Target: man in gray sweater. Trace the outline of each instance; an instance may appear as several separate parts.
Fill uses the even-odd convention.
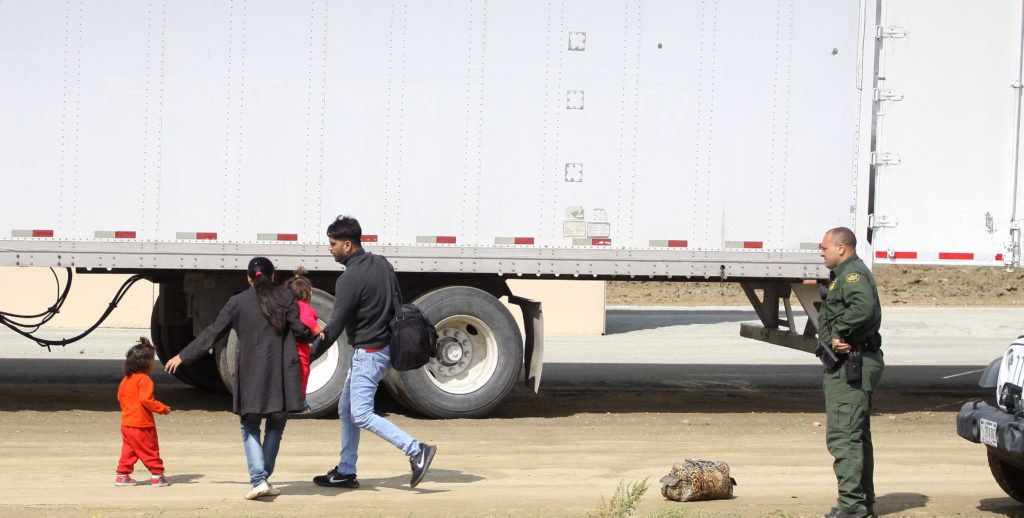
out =
[[[341,425],[341,461],[325,475],[313,477],[314,484],[329,487],[357,488],[356,467],[361,429],[371,431],[403,451],[409,458],[412,471],[410,486],[415,487],[427,472],[437,447],[421,443],[383,417],[374,413],[374,399],[380,380],[390,367],[390,323],[394,315],[396,298],[400,301],[397,279],[393,267],[384,257],[365,252],[361,246],[361,226],[354,218],[340,216],[327,229],[332,256],[346,268],[336,282],[334,307],[329,321],[318,338],[311,346],[311,357],[317,357],[333,344],[344,330],[354,350],[348,376],[345,382],[338,408]]]

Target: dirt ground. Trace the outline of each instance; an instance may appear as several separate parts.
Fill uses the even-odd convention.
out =
[[[901,305],[914,307],[947,306],[1013,307],[1024,304],[1024,269],[1009,273],[1000,267],[876,265],[873,269],[883,307]],[[738,283],[680,282],[609,282],[606,298],[608,305],[671,306],[737,305],[749,306],[746,298]]]
[[[823,435],[823,403],[819,392],[658,391],[654,392],[560,391],[534,395],[519,387],[491,418],[476,420],[424,420],[405,415],[384,401],[383,410],[398,426],[440,447],[431,471],[419,488],[408,488],[408,465],[403,455],[379,438],[367,436],[360,447],[360,490],[343,490],[314,487],[310,477],[327,471],[337,461],[338,424],[336,419],[290,421],[272,482],[283,491],[281,497],[253,502],[242,500],[248,483],[237,418],[227,411],[225,399],[169,382],[158,386],[158,396],[175,410],[168,416],[158,416],[158,427],[170,488],[113,487],[113,471],[119,451],[118,412],[108,386],[97,384],[15,385],[0,383],[0,437],[1,516],[163,517],[206,516],[534,517],[587,516],[621,483],[647,479],[651,487],[639,506],[638,517],[660,510],[675,510],[679,516],[814,517],[834,504],[835,483]],[[919,395],[886,393],[878,396],[873,426],[877,465],[878,513],[888,516],[1024,516],[1024,507],[1003,495],[988,472],[983,448],[956,437],[952,418],[966,394]],[[661,497],[659,480],[675,463],[691,457],[727,461],[738,484],[734,499],[691,503],[670,502]],[[136,474],[147,475],[140,464]]]

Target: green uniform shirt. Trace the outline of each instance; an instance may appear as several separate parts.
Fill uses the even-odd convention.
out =
[[[881,322],[881,310],[874,278],[864,262],[855,254],[835,267],[830,274],[830,282],[825,300],[819,313],[818,326],[819,339],[830,344],[832,338],[845,339],[848,343],[861,342],[879,330]]]

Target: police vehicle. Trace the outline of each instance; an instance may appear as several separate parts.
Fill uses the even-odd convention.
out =
[[[983,388],[995,388],[996,406],[992,406],[981,400],[965,403],[957,415],[957,432],[963,438],[986,446],[990,469],[997,483],[1012,498],[1024,503],[1024,404],[1022,400],[1022,388],[1024,384],[1024,335],[1020,335],[1007,349],[1003,356],[992,361],[985,370],[979,382]]]

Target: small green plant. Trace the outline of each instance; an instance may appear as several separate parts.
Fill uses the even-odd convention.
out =
[[[601,502],[596,511],[588,516],[592,518],[627,518],[633,516],[638,502],[648,489],[648,477],[641,481],[628,483],[621,481],[618,486],[610,501],[605,501],[602,497]]]

